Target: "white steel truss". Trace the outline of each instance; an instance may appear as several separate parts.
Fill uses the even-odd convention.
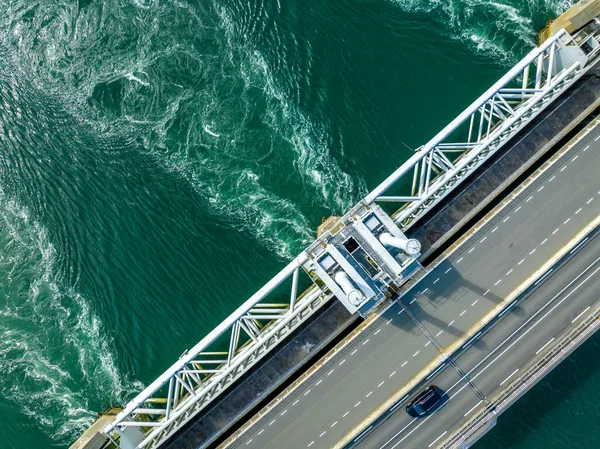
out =
[[[299,277],[301,265],[306,259],[304,253],[286,266],[282,271],[250,298],[222,323],[190,350],[185,353],[179,360],[128,404],[116,417],[113,423],[103,430],[118,445],[126,440],[129,446],[144,448],[156,448],[216,398],[268,353],[331,298],[331,294],[325,294],[315,284],[298,296]],[[269,295],[286,282],[290,284],[288,300],[280,303],[267,302]],[[112,434],[116,429],[118,436]]]
[[[567,32],[563,30],[533,50],[511,70],[474,102],[462,113],[425,145],[418,149],[415,154],[366,197],[367,202],[392,202],[400,204],[400,210],[393,216],[400,229],[406,229],[459,184],[545,108],[555,98],[584,73],[587,61],[592,55],[586,56]],[[397,188],[407,190],[407,179],[412,181],[409,195],[384,196],[383,194],[398,183]]]
[[[129,403],[104,430],[118,447],[157,448],[237,380],[332,297],[331,293],[314,284],[301,295],[297,296],[299,269],[308,259],[304,251],[232,314]],[[365,202],[396,202],[404,205],[393,217],[401,229],[405,229],[440,200],[522,128],[558,95],[584,73],[590,55],[578,59],[565,57],[560,51],[569,45],[580,51],[571,37],[563,30],[530,53],[518,64],[365,198]],[[411,195],[383,196],[386,191],[396,185],[400,179],[409,174],[412,184]],[[283,303],[267,303],[268,295],[291,278],[289,300]]]

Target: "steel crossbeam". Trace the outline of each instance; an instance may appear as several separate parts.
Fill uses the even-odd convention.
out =
[[[314,285],[298,297],[297,292],[301,265],[306,259],[304,253],[295,259],[220,325],[184,355],[170,368],[129,403],[104,430],[117,445],[116,439],[126,440],[140,448],[156,448],[224,391],[260,360],[283,339],[292,332],[332,297]],[[289,301],[283,303],[266,302],[267,296],[291,278]],[[229,348],[224,352],[222,346],[225,341]],[[112,435],[115,430],[119,435]]]
[[[367,202],[392,202],[400,204],[400,209],[392,218],[404,230],[436,204],[536,116],[564,90],[583,74],[587,57],[558,60],[557,54],[566,47],[579,48],[570,35],[563,30],[532,51],[429,142],[417,150],[415,154],[366,197]],[[409,194],[382,195],[395,186],[406,191],[408,187],[406,179],[413,179]],[[569,66],[564,66],[565,61],[569,62]]]
[[[225,320],[131,401],[104,430],[118,447],[157,448],[251,368],[332,297],[330,292],[314,284],[301,295],[297,296],[300,268],[308,260],[305,250]],[[521,129],[559,94],[583,74],[592,55],[574,60],[558,53],[567,46],[578,47],[574,40],[563,30],[528,55],[367,196],[362,202],[394,202],[402,205],[393,218],[400,228],[405,229],[439,201]],[[275,303],[268,301],[269,294],[287,282],[291,284],[288,301]],[[411,184],[410,194],[382,195],[394,187],[404,188]]]

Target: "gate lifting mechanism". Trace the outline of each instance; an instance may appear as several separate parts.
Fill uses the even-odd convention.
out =
[[[320,280],[343,304],[352,313],[358,312],[365,317],[381,300],[392,296],[391,286],[395,288],[407,281],[412,273],[421,266],[416,258],[420,255],[421,244],[416,239],[408,239],[387,214],[376,204],[360,203],[342,218],[331,217],[320,228],[320,237],[307,248],[308,261],[303,264],[303,268],[315,281]]]

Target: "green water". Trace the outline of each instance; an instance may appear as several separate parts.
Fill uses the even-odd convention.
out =
[[[567,2],[522,0],[253,0],[154,1],[150,0],[0,0],[0,448],[65,448],[95,417],[95,412],[125,403],[246,299],[310,241],[323,215],[340,214],[377,184],[523,56],[535,43],[537,30],[566,6]],[[478,447],[599,448],[596,432],[600,411],[592,392],[600,374],[596,339],[521,402]],[[585,401],[588,407],[564,413],[576,401]]]

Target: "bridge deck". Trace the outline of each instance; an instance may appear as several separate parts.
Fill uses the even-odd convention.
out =
[[[600,144],[595,140],[600,134],[597,128],[562,156],[517,195],[499,212],[453,252],[444,256],[442,262],[403,299],[405,305],[441,346],[446,348],[462,337],[487,314],[528,278],[547,260],[568,242],[582,228],[600,213],[600,200],[596,172],[600,156]],[[267,448],[294,447],[329,448],[360,423],[381,404],[398,392],[425,366],[435,360],[437,352],[421,331],[399,306],[393,306],[369,325],[347,346],[336,353],[317,372],[275,404],[246,431],[227,447]],[[536,229],[536,235],[530,235],[530,229]]]
[[[600,100],[600,80],[591,69],[591,73],[566,91],[561,97],[508,143],[503,151],[494,156],[469,179],[430,212],[412,226],[410,235],[422,241],[424,257],[431,255],[436,249],[457,239],[461,234],[461,226],[495,199],[510,193],[510,182],[539,160],[552,153],[556,148],[551,145],[556,142],[581,121]],[[226,395],[213,406],[198,415],[191,424],[173,439],[167,447],[171,449],[206,447],[226,431],[241,424],[252,415],[264,400],[278,388],[289,384],[302,372],[297,370],[310,364],[315,351],[306,351],[307,345],[314,349],[320,349],[329,341],[349,330],[356,320],[349,316],[345,309],[338,305],[329,307],[307,325],[277,353],[248,374]],[[315,336],[322,341],[321,346],[316,343]]]

